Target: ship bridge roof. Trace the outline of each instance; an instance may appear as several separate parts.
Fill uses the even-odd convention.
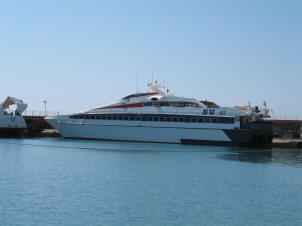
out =
[[[132,94],[122,98],[123,99],[128,99],[136,97],[140,97],[144,96],[155,95],[159,93],[153,92],[149,92],[147,93],[140,93]]]

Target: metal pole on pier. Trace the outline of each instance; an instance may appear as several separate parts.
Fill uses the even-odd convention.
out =
[[[44,103],[44,116],[46,116],[46,110],[47,102],[49,101],[46,100],[41,101]]]

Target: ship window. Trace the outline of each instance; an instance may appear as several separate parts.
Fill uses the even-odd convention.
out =
[[[220,118],[219,122],[222,123],[234,123],[234,118]]]
[[[152,117],[150,115],[148,118],[148,121],[152,121]]]
[[[160,107],[161,106],[160,103],[156,102],[153,102],[152,106],[153,105],[155,107]]]
[[[177,118],[175,117],[171,119],[174,121],[172,122],[177,122]]]
[[[135,97],[147,96],[152,95],[159,94],[155,92],[151,92],[153,93],[142,93],[132,94],[127,96],[121,99],[127,99]]]
[[[132,116],[131,115],[130,120],[134,120],[134,116]]]
[[[171,119],[172,118],[168,117],[167,116],[166,121],[171,121]]]
[[[160,121],[164,121],[164,118],[162,117],[160,117]]]
[[[185,104],[183,103],[176,103],[175,102],[174,107],[185,107]]]
[[[118,117],[119,120],[123,120],[123,117],[121,116]]]
[[[93,114],[92,116],[91,114],[90,119],[94,119],[95,118]]]
[[[141,117],[139,116],[137,116],[136,119],[137,121],[141,121]]]
[[[156,115],[153,120],[156,121],[158,121],[158,117]]]
[[[128,116],[126,116],[125,115],[124,120],[128,120]]]
[[[184,120],[184,118],[183,117],[179,117],[178,120],[179,122],[183,122]]]
[[[105,117],[107,116],[103,115],[100,117],[104,120],[107,118]]]
[[[97,114],[96,119],[100,119],[100,116],[98,115]]]
[[[210,121],[209,117],[208,119],[207,117],[204,121],[207,123],[211,122]]]
[[[192,118],[192,120],[191,118],[192,122],[196,122],[196,118]]]
[[[88,115],[84,115],[84,119],[88,119],[89,118]]]
[[[201,124],[203,122],[203,118],[199,118],[198,122],[199,121]]]
[[[212,123],[217,123],[217,119],[215,118],[213,118],[212,121]]]
[[[196,107],[200,106],[196,103],[188,102],[190,103],[184,103],[184,106],[187,107]]]
[[[80,115],[79,118],[82,119],[83,119],[83,115]]]
[[[117,120],[117,116],[113,116],[112,118],[113,120]]]

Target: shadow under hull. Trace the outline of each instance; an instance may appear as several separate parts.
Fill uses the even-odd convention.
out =
[[[14,137],[21,137],[24,133],[26,130],[26,128],[0,128],[0,136],[1,138]]]

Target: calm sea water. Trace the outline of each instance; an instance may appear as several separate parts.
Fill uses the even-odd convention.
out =
[[[56,138],[45,138],[41,139],[0,139],[0,225],[302,225],[302,150],[294,149],[253,149],[230,147],[189,146],[177,145],[71,140]]]

